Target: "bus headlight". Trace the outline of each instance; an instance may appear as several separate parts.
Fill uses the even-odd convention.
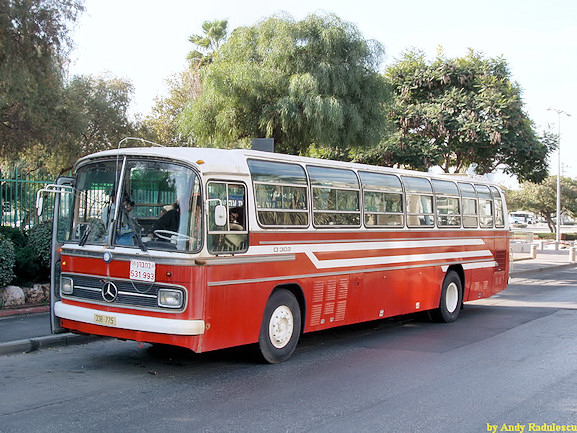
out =
[[[62,295],[71,294],[73,293],[74,288],[74,284],[72,278],[65,277],[61,277],[61,280],[60,291]]]
[[[160,289],[158,292],[158,304],[160,307],[171,308],[181,308],[183,304],[183,294],[181,291],[168,289]]]

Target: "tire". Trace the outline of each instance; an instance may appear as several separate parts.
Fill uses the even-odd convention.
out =
[[[434,321],[448,323],[457,320],[462,306],[462,282],[457,272],[451,270],[446,275],[443,282],[439,307],[435,310],[431,310],[431,317]]]
[[[265,310],[261,326],[258,344],[260,354],[265,362],[273,364],[282,362],[288,359],[292,354],[297,346],[301,331],[301,314],[300,307],[296,298],[289,290],[282,289],[273,292],[268,301]]]

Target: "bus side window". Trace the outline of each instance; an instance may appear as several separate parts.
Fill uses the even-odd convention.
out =
[[[313,222],[316,227],[356,227],[360,226],[359,184],[355,173],[350,170],[311,166],[307,167],[311,183],[313,202]]]
[[[209,252],[216,254],[245,251],[248,247],[248,237],[245,200],[246,194],[244,185],[235,183],[221,182],[209,182],[208,187],[209,215],[208,246]],[[215,222],[215,210],[218,203],[223,205],[227,208],[228,219],[224,226],[218,226]]]
[[[468,228],[478,228],[478,214],[477,197],[476,192],[472,184],[464,183],[457,183],[461,194],[462,199],[463,217],[463,227]]]
[[[297,164],[257,160],[247,160],[253,183],[256,205],[256,213],[259,224],[264,227],[292,227],[296,226],[307,227],[309,222],[307,191],[307,178],[303,167]]]
[[[401,181],[397,176],[389,174],[375,173],[359,171],[363,191],[364,205],[364,220],[366,227],[398,227],[404,225],[403,199]]]
[[[494,213],[492,196],[490,191],[488,187],[484,185],[475,185],[476,192],[479,198],[480,222],[480,227],[485,228],[492,228],[494,223]]]
[[[492,186],[490,188],[494,200],[495,214],[495,227],[504,227],[505,225],[504,205],[502,195],[496,187]]]
[[[416,177],[402,176],[403,183],[405,187],[406,194],[407,224],[409,227],[430,226],[434,226],[433,199],[433,192],[431,184],[428,179]]]
[[[436,195],[436,207],[437,225],[440,227],[461,227],[461,212],[459,200],[459,192],[455,183],[449,181],[439,180],[432,180],[432,184]]]

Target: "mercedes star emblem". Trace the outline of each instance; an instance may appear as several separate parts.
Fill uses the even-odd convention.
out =
[[[118,289],[115,285],[115,284],[109,281],[103,285],[102,290],[102,295],[103,299],[107,302],[114,302],[116,299],[118,295]]]

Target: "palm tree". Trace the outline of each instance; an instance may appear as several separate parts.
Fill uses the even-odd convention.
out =
[[[194,66],[202,66],[205,64],[211,63],[216,53],[221,45],[227,38],[227,32],[228,20],[216,20],[214,21],[205,21],[202,26],[203,31],[202,35],[194,34],[188,40],[200,49],[198,50],[194,50],[189,53],[188,58]]]

